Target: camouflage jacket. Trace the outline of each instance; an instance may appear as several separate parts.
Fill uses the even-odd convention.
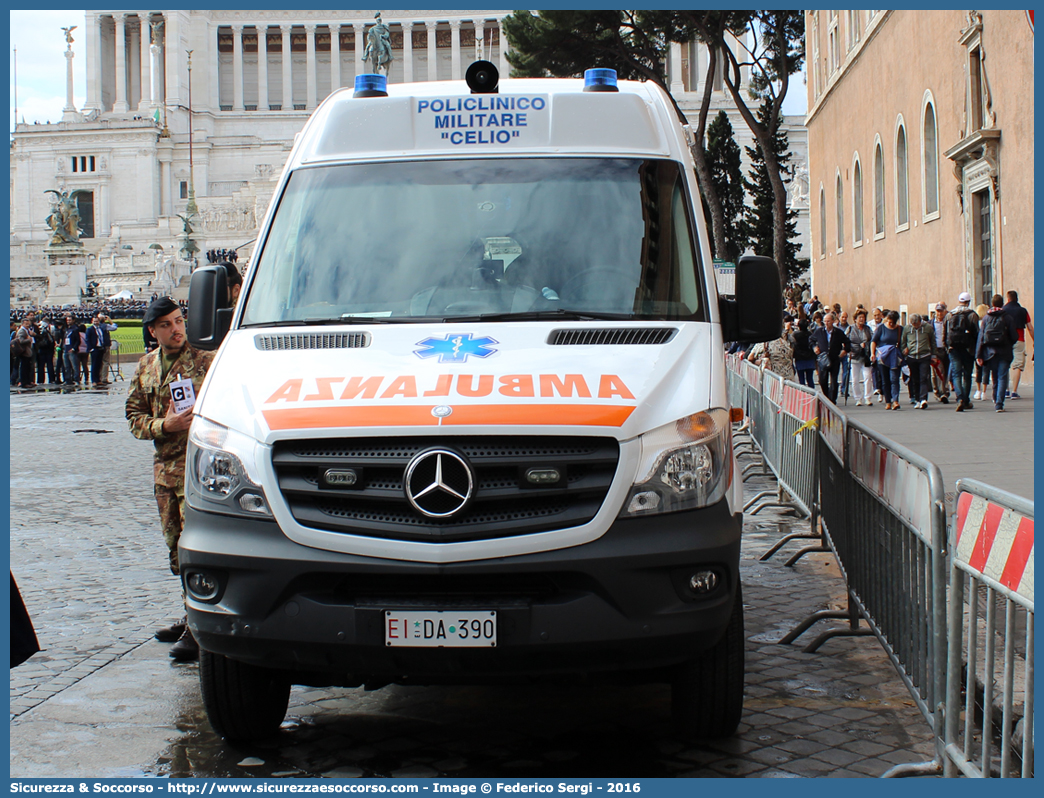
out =
[[[192,380],[197,396],[215,353],[198,350],[187,344],[164,379],[162,375],[161,349],[157,349],[141,358],[133,378],[125,409],[131,432],[137,438],[155,442],[154,475],[155,484],[183,490],[188,431],[168,434],[163,432],[162,425],[171,399],[169,385],[180,377]]]

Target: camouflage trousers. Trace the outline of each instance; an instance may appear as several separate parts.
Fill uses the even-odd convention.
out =
[[[183,491],[157,484],[153,487],[159,511],[163,536],[169,550],[169,563],[171,572],[175,575],[180,575],[178,556],[178,543],[184,524],[184,511],[185,499]]]

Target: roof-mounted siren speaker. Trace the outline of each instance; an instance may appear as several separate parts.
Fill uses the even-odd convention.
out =
[[[360,74],[355,77],[355,86],[353,98],[378,97],[384,97],[388,96],[387,89],[387,77],[383,74]]]
[[[588,92],[618,92],[617,79],[617,74],[616,70],[607,68],[596,68],[586,70],[584,74],[585,83],[583,91]]]
[[[465,76],[466,82],[473,94],[498,93],[499,72],[497,68],[491,61],[479,60],[471,64],[468,68]]]

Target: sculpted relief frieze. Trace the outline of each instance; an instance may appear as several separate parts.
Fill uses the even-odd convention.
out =
[[[244,232],[253,231],[257,226],[255,211],[252,206],[222,206],[200,209],[199,217],[204,231],[210,233],[219,233],[223,231],[229,231]]]

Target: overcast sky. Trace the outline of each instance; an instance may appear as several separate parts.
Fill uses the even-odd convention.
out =
[[[63,54],[66,48],[62,27],[77,25],[77,30],[73,31],[74,71],[74,105],[81,110],[86,100],[84,10],[21,11],[11,10],[10,15],[11,62],[14,67],[14,50],[17,50],[17,110],[19,122],[59,122],[66,99],[66,60]],[[804,114],[806,105],[805,85],[799,75],[791,83],[783,110],[788,114]],[[9,119],[9,130],[14,120],[14,68],[12,68]]]
[[[12,64],[9,121],[9,130],[14,118],[14,50],[17,50],[17,83],[18,121],[59,122],[66,99],[66,60],[64,56],[66,45],[62,27],[79,26],[73,31],[74,71],[74,105],[80,110],[86,101],[84,10],[67,10],[21,11],[11,10],[10,15],[11,26],[9,58]]]

